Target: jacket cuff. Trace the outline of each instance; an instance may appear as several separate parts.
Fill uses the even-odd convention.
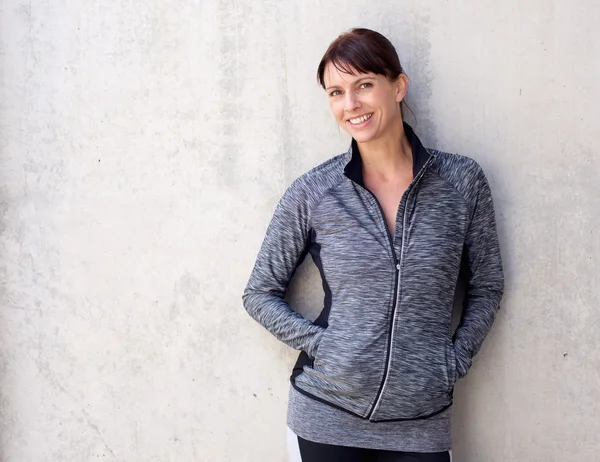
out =
[[[306,351],[306,352],[312,360],[316,357],[320,343],[325,332],[326,328],[322,328],[322,330],[313,336],[310,342],[310,344]]]
[[[462,378],[466,376],[472,364],[472,358],[460,350],[460,348],[455,348],[456,367],[457,375],[457,380]]]

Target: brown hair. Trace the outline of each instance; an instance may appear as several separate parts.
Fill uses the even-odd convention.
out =
[[[394,81],[404,72],[395,48],[385,36],[375,31],[363,28],[354,28],[342,34],[331,43],[320,61],[317,71],[317,82],[325,89],[324,75],[327,64],[331,63],[341,72],[353,74],[355,70],[361,73],[366,73],[370,72],[385,76],[389,81]],[[401,113],[403,105],[404,100],[401,104]]]

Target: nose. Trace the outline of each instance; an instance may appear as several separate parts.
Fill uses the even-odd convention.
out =
[[[346,112],[351,112],[355,110],[359,107],[360,107],[360,103],[355,92],[351,91],[348,91],[345,93],[344,108]]]

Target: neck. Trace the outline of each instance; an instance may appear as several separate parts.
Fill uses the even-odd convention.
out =
[[[401,177],[412,175],[413,169],[413,155],[410,143],[405,133],[402,121],[399,119],[398,123],[391,127],[387,134],[376,139],[365,143],[357,143],[359,148],[363,165],[363,175],[379,179],[385,181],[394,181]]]

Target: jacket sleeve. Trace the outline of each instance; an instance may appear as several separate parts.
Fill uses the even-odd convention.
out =
[[[310,357],[314,357],[320,340],[325,328],[316,325],[293,310],[284,298],[290,279],[306,255],[310,238],[309,211],[309,203],[308,194],[305,194],[300,180],[296,180],[286,191],[278,204],[268,227],[252,272],[242,297],[244,307],[248,313],[278,339],[295,349],[305,351]]]
[[[454,335],[454,344],[456,355],[458,378],[464,377],[471,366],[473,358],[479,350],[492,325],[502,297],[504,288],[504,279],[492,197],[488,181],[480,167],[478,165],[476,202],[464,245],[464,249],[468,272],[467,287],[461,321]]]

